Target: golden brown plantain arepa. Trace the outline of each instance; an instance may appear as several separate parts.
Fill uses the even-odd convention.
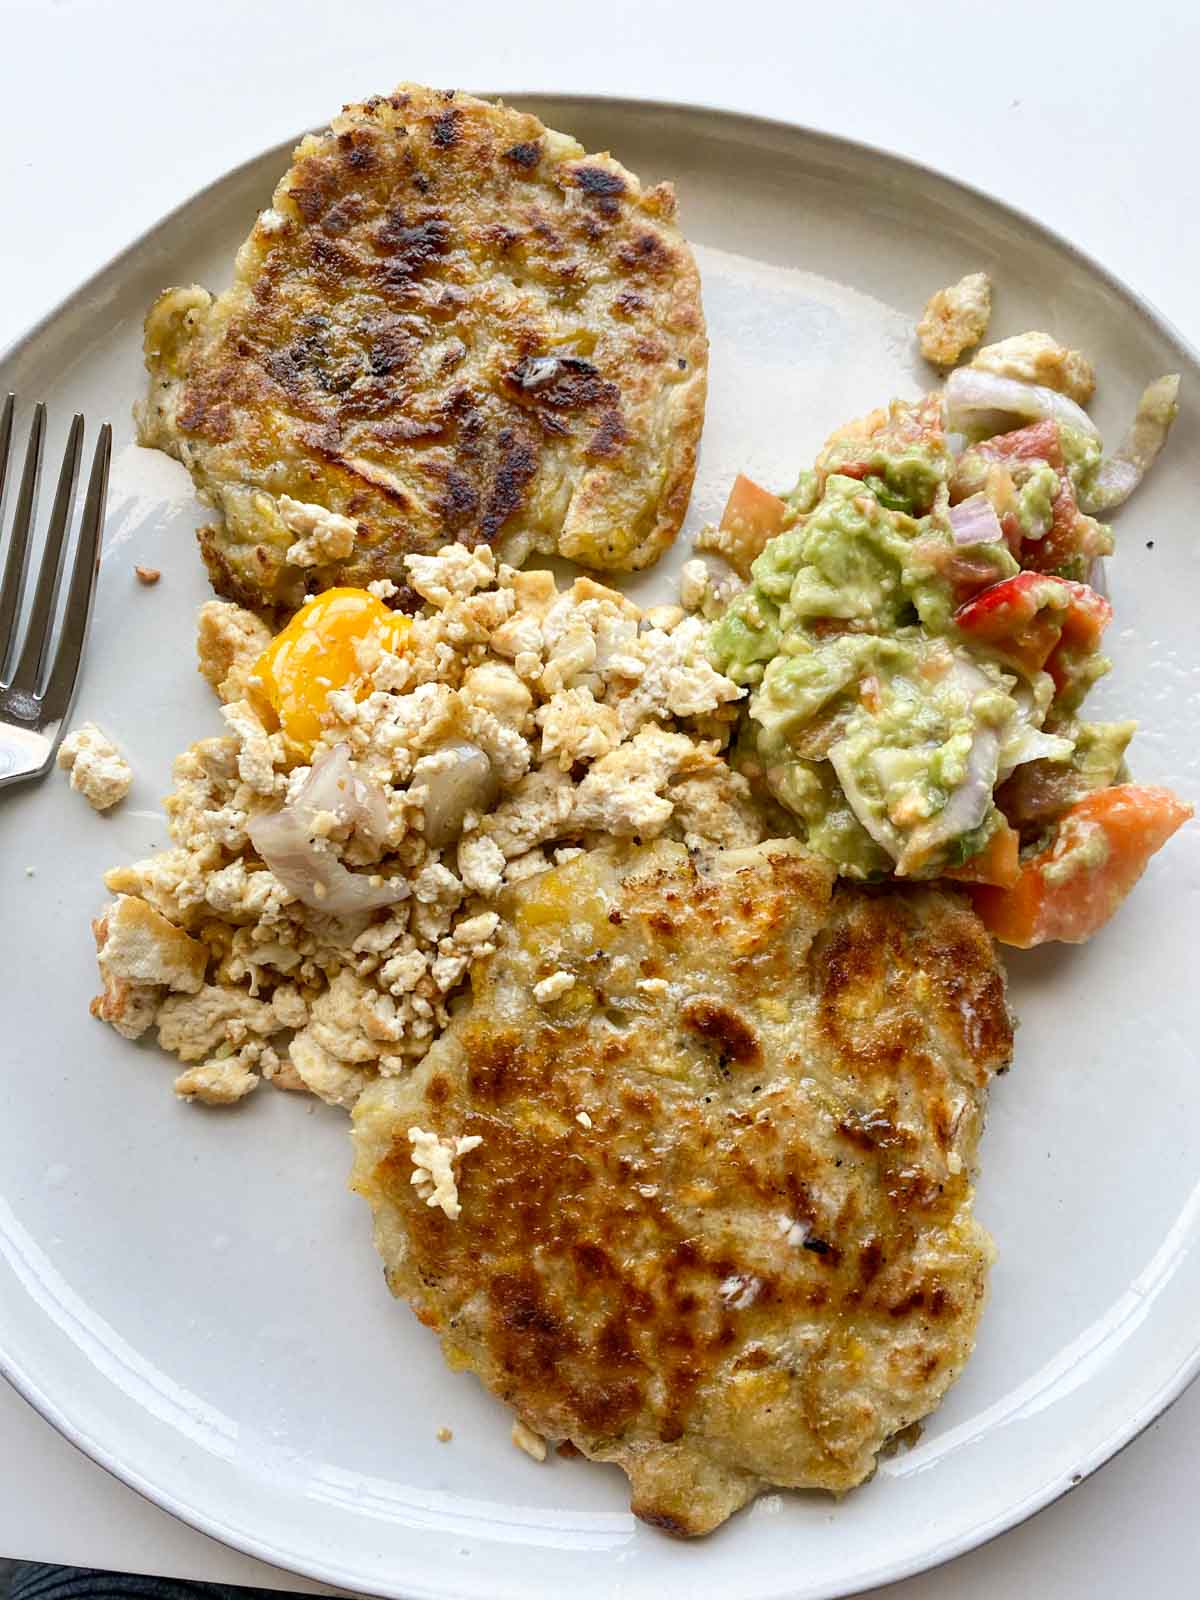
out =
[[[410,1076],[373,1082],[356,1105],[354,1187],[370,1201],[390,1285],[439,1336],[451,1367],[470,1369],[531,1428],[626,1471],[636,1514],[676,1534],[704,1534],[769,1485],[846,1491],[871,1474],[882,1446],[936,1407],[972,1351],[992,1245],[972,1214],[972,1174],[990,1077],[1009,1063],[1012,1035],[1002,975],[983,927],[958,895],[924,887],[882,892],[846,885],[792,841],[691,857],[682,845],[605,846],[512,888],[499,950],[473,973],[473,998]],[[481,1140],[455,1162],[456,1219],[413,1183],[412,1127],[446,1140]],[[532,986],[563,972],[556,997],[538,1004]]]
[[[609,155],[593,155],[528,114],[462,94],[410,86],[344,109],[325,132],[306,137],[236,259],[233,286],[215,298],[201,286],[168,289],[150,310],[144,327],[149,393],[138,411],[140,441],[178,456],[218,518],[199,537],[217,591],[248,605],[293,607],[318,588],[388,579],[404,586],[406,554],[432,552],[449,542],[486,543],[515,565],[531,552],[556,553],[593,568],[632,570],[651,564],[674,539],[687,508],[704,411],[707,347],[696,264],[675,223],[675,192],[665,182],[647,190]]]

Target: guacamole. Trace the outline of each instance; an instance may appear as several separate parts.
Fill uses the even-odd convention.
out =
[[[1108,664],[1097,648],[1110,608],[1089,586],[1045,572],[1036,556],[1050,541],[1081,562],[1087,551],[1069,546],[1077,518],[1081,540],[1097,526],[1076,511],[1073,480],[1095,470],[1089,451],[1045,422],[954,454],[934,396],[914,406],[899,402],[837,433],[789,497],[784,529],[767,540],[751,568],[751,580],[710,629],[709,653],[715,667],[751,692],[734,760],[794,818],[798,834],[847,876],[928,878],[964,868],[985,854],[998,832],[1011,830],[995,793],[1025,763],[1074,773],[1095,742],[1077,716],[1080,701]]]

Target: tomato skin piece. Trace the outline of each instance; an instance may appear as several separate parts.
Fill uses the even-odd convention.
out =
[[[1071,943],[1084,943],[1106,924],[1143,873],[1149,860],[1195,812],[1166,788],[1126,784],[1095,791],[1074,804],[1062,817],[1055,840],[1044,850],[1021,866],[1019,878],[1012,887],[970,886],[968,890],[984,926],[1001,942],[1025,949],[1052,940]],[[1103,840],[1103,859],[1084,863],[1057,882],[1053,868],[1066,864],[1071,849],[1087,846],[1089,838]]]
[[[971,447],[982,458],[992,461],[1042,461],[1061,474],[1065,467],[1058,424],[1051,419],[1047,419],[985,440]]]
[[[731,533],[738,541],[752,539],[761,547],[770,538],[782,531],[789,512],[786,502],[761,486],[748,476],[739,473],[735,479],[720,520],[720,529]]]
[[[1019,857],[1020,836],[1006,821],[1002,821],[994,830],[983,850],[957,867],[946,870],[943,876],[961,883],[996,886],[1001,889],[1010,889],[1018,882],[1021,872]]]
[[[1039,872],[1029,865],[1021,870],[1015,884],[1007,888],[979,885],[968,885],[967,890],[978,916],[989,933],[999,942],[1018,948],[1030,948],[1055,935],[1042,932],[1039,919],[1041,907],[1045,897],[1045,888]]]

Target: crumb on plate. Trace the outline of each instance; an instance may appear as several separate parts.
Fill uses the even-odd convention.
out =
[[[236,1103],[254,1090],[260,1081],[259,1076],[247,1068],[235,1055],[191,1067],[177,1077],[174,1086],[177,1095],[184,1100],[197,1100],[204,1104],[222,1106]]]
[[[916,331],[922,355],[930,362],[940,366],[954,365],[966,350],[979,343],[986,333],[991,313],[992,286],[989,277],[981,271],[964,276],[956,283],[939,290],[929,299]]]
[[[511,1433],[512,1443],[538,1463],[546,1461],[547,1448],[545,1439],[518,1418],[513,1423]]]
[[[107,811],[125,797],[133,781],[133,771],[118,749],[95,723],[85,722],[62,741],[57,756],[57,766],[70,773],[70,786],[82,795],[96,811]]]

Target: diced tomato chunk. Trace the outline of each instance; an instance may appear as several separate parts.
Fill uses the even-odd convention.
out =
[[[926,537],[913,542],[911,548],[913,557],[924,562],[949,585],[954,605],[960,606],[981,591],[998,583],[1000,545],[968,546],[949,546],[935,538]]]
[[[961,595],[964,599],[993,584],[997,576],[997,561],[988,554],[995,547],[987,546],[980,549],[954,549],[947,551],[939,564],[940,573],[950,584],[956,596]]]
[[[1020,875],[1019,848],[1019,834],[1004,820],[992,833],[984,849],[958,867],[946,870],[944,876],[960,882],[1009,888],[1017,883]]]
[[[1060,695],[1070,690],[1079,662],[1091,656],[1099,649],[1104,631],[1112,617],[1112,606],[1105,598],[1086,585],[1059,579],[1050,581],[1064,583],[1071,592],[1070,602],[1061,616],[1061,636],[1045,662],[1045,669],[1051,676]]]
[[[1018,879],[1012,887],[971,886],[968,891],[985,926],[999,941],[1025,949],[1052,940],[1082,944],[1109,920],[1142,874],[1150,858],[1194,812],[1165,787],[1117,785],[1088,794],[1069,809],[1060,822],[1052,844],[1021,866]]]
[[[1059,475],[1060,488],[1052,503],[1052,523],[1041,540],[1023,540],[1019,558],[1027,569],[1047,573],[1059,572],[1063,569],[1086,571],[1086,565],[1080,564],[1079,557],[1089,555],[1089,535],[1096,531],[1094,523],[1079,511],[1070,479],[1063,470]]]
[[[788,507],[784,500],[764,488],[744,474],[737,474],[720,520],[721,529],[731,534],[738,543],[757,544],[759,549],[771,538],[781,531],[788,514]]]
[[[1016,514],[1010,511],[1001,519],[1007,543],[1026,569],[1047,574],[1082,566],[1080,557],[1091,558],[1097,530],[1092,520],[1079,511],[1063,453],[1058,424],[1050,419],[988,439],[972,447],[963,458],[964,467],[969,459],[1012,464],[1043,462],[1059,474],[1059,490],[1052,503],[1052,524],[1041,539],[1024,539]]]
[[[958,609],[953,619],[961,631],[990,645],[1028,673],[1047,670],[1061,689],[1072,664],[1096,649],[1113,611],[1108,601],[1086,585],[1040,573],[1022,572],[982,591]]]

